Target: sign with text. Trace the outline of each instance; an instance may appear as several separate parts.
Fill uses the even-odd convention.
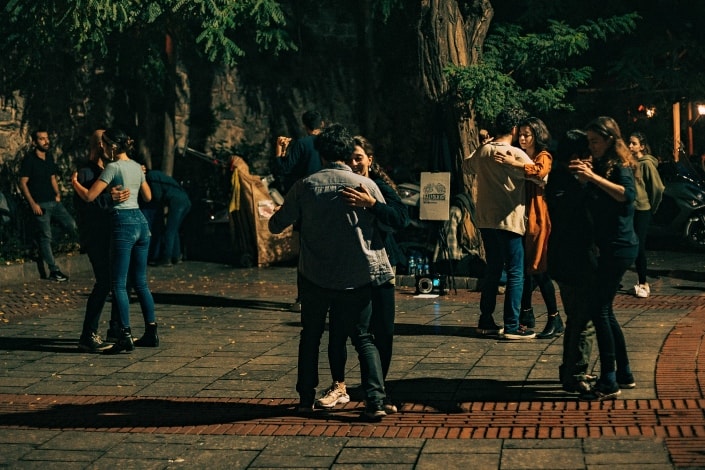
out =
[[[420,196],[419,200],[420,206],[420,213],[419,218],[422,220],[448,220],[450,208],[450,172],[422,172],[420,182]]]

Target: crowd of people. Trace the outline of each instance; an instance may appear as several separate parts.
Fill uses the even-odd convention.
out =
[[[463,170],[474,180],[474,221],[481,234],[486,260],[481,287],[478,334],[507,340],[550,339],[563,335],[563,356],[558,373],[563,389],[585,400],[610,400],[636,385],[629,363],[627,344],[612,306],[625,271],[634,265],[639,279],[632,292],[641,299],[651,294],[646,277],[645,238],[651,215],[660,203],[664,188],[645,135],[634,131],[626,141],[614,119],[600,116],[581,129],[570,130],[552,147],[551,133],[543,120],[512,108],[499,112],[493,131],[463,163]],[[410,224],[409,216],[393,182],[376,161],[373,144],[339,124],[325,124],[319,112],[308,111],[301,117],[307,134],[302,139],[277,138],[274,169],[283,182],[284,200],[268,221],[271,233],[280,233],[291,225],[299,232],[300,243],[295,310],[302,312],[296,389],[300,397],[299,412],[307,413],[349,402],[345,377],[348,337],[358,353],[365,403],[364,418],[375,420],[398,410],[384,389],[392,358],[395,316],[395,273],[405,258],[393,235]],[[67,281],[52,257],[50,221],[54,218],[69,230],[78,230],[81,244],[93,267],[95,283],[87,303],[79,346],[81,351],[114,353],[159,345],[154,301],[146,280],[147,264],[171,265],[181,260],[178,229],[192,204],[177,181],[159,171],[148,169],[133,158],[133,140],[119,129],[97,130],[91,138],[89,159],[73,176],[78,225],[62,206],[46,130],[33,133],[34,150],[21,163],[20,186],[36,219],[40,251],[54,281]],[[328,354],[332,384],[317,394],[319,350],[326,323],[329,327]],[[144,322],[144,334],[135,341],[132,336],[129,307],[129,290],[138,296]],[[537,335],[531,296],[538,286],[547,310],[547,323]],[[98,335],[100,315],[112,292],[110,324],[105,342]],[[501,278],[506,277],[501,326],[494,320]],[[600,377],[590,374],[589,364],[595,338],[599,352]],[[169,209],[162,235],[155,244],[156,221],[164,220],[164,207]],[[554,282],[559,288],[565,323],[559,311]]]

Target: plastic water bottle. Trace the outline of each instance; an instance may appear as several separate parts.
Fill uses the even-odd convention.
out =
[[[430,273],[428,258],[425,255],[423,258],[422,271],[421,275],[429,275]]]
[[[416,275],[416,266],[415,257],[411,254],[408,259],[408,269],[409,275]]]

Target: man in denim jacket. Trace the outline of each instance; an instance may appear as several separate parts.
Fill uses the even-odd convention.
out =
[[[297,391],[300,396],[299,412],[312,412],[318,380],[318,361],[320,340],[324,331],[327,312],[339,316],[359,355],[363,387],[366,397],[366,407],[363,416],[369,419],[379,419],[385,416],[383,401],[385,397],[380,359],[369,332],[371,287],[393,279],[393,272],[383,245],[380,226],[371,213],[360,206],[349,206],[340,193],[343,188],[364,186],[376,200],[385,202],[380,190],[372,180],[354,173],[344,162],[354,151],[354,142],[351,134],[343,126],[335,124],[326,128],[316,138],[315,145],[326,167],[312,175],[296,182],[286,196],[284,203],[268,222],[271,233],[279,233],[295,222],[300,222],[301,247],[298,270],[301,277],[302,329],[299,347]]]

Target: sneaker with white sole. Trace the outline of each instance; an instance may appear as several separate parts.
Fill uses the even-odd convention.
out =
[[[394,414],[398,412],[397,406],[388,398],[385,398],[383,402],[383,408],[385,412],[387,415]]]
[[[322,408],[329,409],[334,407],[338,404],[345,404],[349,402],[350,398],[346,391],[346,384],[335,381],[327,390],[325,390],[320,398],[316,400],[316,405]]]
[[[536,337],[536,333],[522,325],[518,329],[513,331],[504,331],[500,336],[501,339],[510,340],[520,340],[533,339]]]
[[[634,293],[637,298],[648,298],[650,293],[650,288],[649,290],[648,284],[638,284],[634,286]]]
[[[362,415],[363,418],[370,421],[378,421],[387,416],[387,414],[383,406],[372,406],[368,405],[363,412]]]

